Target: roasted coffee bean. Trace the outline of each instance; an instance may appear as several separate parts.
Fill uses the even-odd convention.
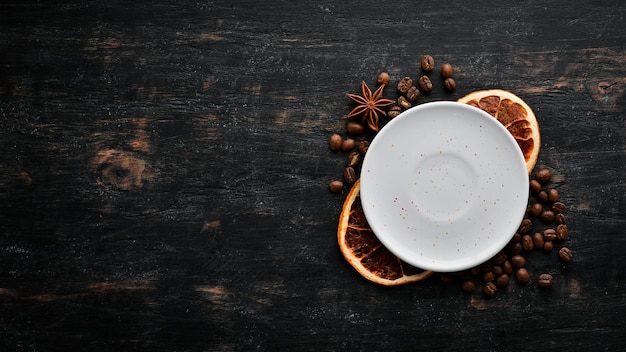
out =
[[[553,250],[554,246],[554,242],[552,241],[545,241],[543,246],[543,250],[546,252],[549,252]]]
[[[398,106],[402,109],[404,110],[409,109],[412,105],[407,99],[405,96],[400,96],[397,101]]]
[[[559,251],[559,256],[562,260],[567,262],[571,261],[573,257],[573,253],[571,251],[568,247],[562,247]]]
[[[351,167],[355,167],[356,166],[360,163],[361,157],[361,156],[358,151],[353,151],[349,153],[347,159],[347,166]]]
[[[557,239],[557,237],[555,229],[549,228],[544,230],[543,235],[545,241],[553,241]]]
[[[494,265],[488,262],[480,265],[479,268],[481,273],[484,273],[492,271]]]
[[[523,252],[523,247],[521,243],[520,242],[516,242],[511,245],[509,249],[510,253],[514,255],[517,255]]]
[[[511,263],[514,268],[521,268],[525,266],[526,264],[526,260],[523,256],[519,255],[513,255],[511,259]]]
[[[493,296],[497,292],[497,288],[495,284],[492,282],[488,282],[483,285],[483,291],[485,295],[489,296]]]
[[[496,277],[495,273],[492,271],[490,271],[483,274],[483,281],[486,282],[494,281]]]
[[[346,167],[344,170],[344,178],[347,183],[352,184],[357,180],[356,172],[354,168],[352,167]]]
[[[529,232],[531,230],[533,225],[531,220],[527,218],[524,218],[522,221],[518,231],[520,234],[524,234]]]
[[[474,291],[475,289],[475,284],[473,280],[466,280],[464,281],[463,281],[461,286],[463,291],[470,293]]]
[[[567,239],[569,234],[569,230],[568,226],[564,224],[559,224],[561,225],[557,225],[555,232],[556,232],[557,239],[563,241]]]
[[[565,224],[566,222],[566,216],[562,213],[557,213],[555,216],[555,220],[557,224]]]
[[[503,288],[507,286],[510,280],[510,278],[508,274],[502,274],[496,278],[495,283],[498,288]]]
[[[526,268],[520,268],[518,269],[517,269],[515,273],[517,281],[521,283],[526,283],[530,281],[530,275]]]
[[[546,203],[548,200],[548,196],[546,191],[540,191],[537,195],[536,197],[539,202]]]
[[[539,249],[543,248],[545,240],[543,234],[537,232],[532,235],[532,239],[534,244],[535,249]]]
[[[344,184],[343,182],[339,180],[337,180],[329,182],[329,190],[332,192],[337,193],[341,192],[344,186]]]
[[[358,144],[358,150],[361,155],[361,156],[365,156],[365,154],[366,154],[370,144],[369,141],[365,140],[361,140]]]
[[[543,210],[543,206],[539,203],[533,203],[530,208],[529,211],[529,215],[533,217],[538,217],[541,213]]]
[[[507,256],[505,252],[501,251],[495,255],[493,259],[494,264],[500,266],[498,265],[502,265],[507,259]]]
[[[479,275],[481,272],[480,268],[477,266],[472,268],[471,267],[470,272],[474,275]]]
[[[543,287],[547,287],[551,286],[553,282],[553,278],[552,275],[543,273],[545,274],[540,274],[537,283],[538,285]]]
[[[521,237],[522,235],[518,232],[516,232],[511,239],[510,242],[512,244],[516,243],[521,241]]]
[[[354,121],[351,121],[346,124],[346,131],[350,134],[356,136],[363,134],[365,130],[365,126],[362,124],[358,122]]]
[[[547,191],[547,193],[549,202],[553,202],[551,203],[557,202],[559,198],[559,194],[557,190],[553,188],[552,188]]]
[[[397,105],[393,105],[392,108],[391,106],[387,112],[387,116],[391,119],[395,118],[396,117],[401,113],[402,109],[401,107]]]
[[[545,223],[548,224],[555,220],[555,213],[551,210],[544,210],[540,215],[541,220]]]
[[[337,151],[341,149],[342,144],[343,140],[341,136],[338,134],[332,134],[329,140],[329,148],[333,151]]]
[[[433,86],[431,81],[429,77],[425,75],[424,75],[419,78],[418,82],[420,90],[426,93],[428,93],[432,91]]]
[[[408,90],[406,94],[406,98],[409,102],[414,103],[417,101],[420,95],[420,92],[418,88],[414,86]]]
[[[533,179],[534,180],[530,180],[529,183],[530,191],[534,194],[536,194],[540,192],[542,188],[542,186],[537,180]]]
[[[355,140],[351,138],[348,138],[344,140],[341,145],[341,150],[345,152],[348,152],[354,149],[356,145],[356,144]]]
[[[455,90],[456,88],[456,83],[454,79],[450,77],[451,78],[446,78],[444,81],[444,86],[447,90],[451,92]]]
[[[502,267],[500,266],[494,266],[494,267],[492,271],[495,275],[497,277],[503,274],[504,273]]]
[[[384,85],[387,86],[390,80],[390,77],[388,73],[386,72],[382,72],[378,75],[377,79],[377,83],[380,87],[380,85]]]
[[[508,260],[504,262],[502,266],[503,270],[503,273],[506,274],[510,275],[513,271],[513,267],[510,261],[508,261]]]
[[[402,94],[406,94],[408,91],[413,85],[413,80],[409,77],[404,77],[404,78],[400,80],[397,86],[397,90]]]
[[[552,205],[551,210],[556,214],[560,214],[565,212],[566,206],[563,202],[559,202],[557,201]]]
[[[534,242],[532,236],[528,234],[525,234],[522,238],[521,242],[522,244],[523,249],[528,252],[532,251],[534,248]]]
[[[453,281],[455,277],[453,273],[441,273],[440,275],[440,279],[442,282],[449,283]]]
[[[434,69],[435,65],[435,63],[433,57],[429,55],[424,55],[421,60],[421,68],[426,72],[430,72]]]
[[[441,69],[441,73],[442,77],[447,78],[449,78],[453,76],[453,68],[451,64],[447,63],[446,63],[442,65]]]
[[[550,181],[552,175],[550,170],[545,168],[543,169],[538,170],[535,175],[535,180],[536,180],[542,184],[545,184]]]

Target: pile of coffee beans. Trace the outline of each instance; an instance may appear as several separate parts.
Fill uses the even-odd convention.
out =
[[[558,259],[565,263],[571,261],[573,257],[572,251],[563,244],[569,238],[569,229],[566,223],[566,218],[565,214],[566,206],[560,199],[558,192],[551,182],[553,172],[547,168],[540,168],[529,181],[530,192],[529,203],[525,216],[516,232],[505,249],[500,252],[487,262],[472,269],[456,273],[443,273],[439,275],[443,282],[459,281],[463,291],[470,293],[475,292],[479,287],[486,296],[493,296],[500,289],[505,288],[513,278],[520,283],[525,284],[531,281],[532,275],[527,268],[526,254],[535,250],[541,250],[545,252],[557,252]],[[539,287],[551,287],[554,279],[550,273],[539,273],[536,281]],[[560,247],[556,251],[555,247]]]

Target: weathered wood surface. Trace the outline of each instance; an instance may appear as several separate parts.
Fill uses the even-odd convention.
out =
[[[523,350],[614,351],[626,348],[625,296],[626,228],[626,7],[614,1],[560,1],[555,3],[467,1],[417,3],[246,1],[113,1],[3,1],[0,8],[0,349],[8,351],[127,350],[174,351],[209,350],[377,350],[480,351]],[[549,291],[534,286],[514,284],[491,299],[462,293],[458,287],[433,280],[397,288],[382,288],[366,282],[346,264],[337,248],[335,230],[343,196],[327,192],[327,182],[340,176],[345,158],[327,150],[327,136],[343,128],[343,118],[351,106],[344,94],[358,91],[362,78],[372,85],[379,70],[388,70],[394,78],[417,75],[419,58],[425,52],[454,65],[458,88],[453,95],[438,89],[420,101],[453,100],[473,90],[497,87],[515,91],[533,107],[539,119],[543,138],[539,164],[555,168],[558,190],[567,204],[574,261],[565,266],[552,255],[536,253],[529,257],[531,273],[552,272],[557,282]]]

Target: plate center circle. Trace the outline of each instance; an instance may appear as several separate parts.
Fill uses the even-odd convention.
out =
[[[477,176],[475,171],[469,163],[461,156],[452,152],[441,152],[431,155],[423,156],[414,171],[415,181],[411,190],[411,199],[418,209],[418,213],[432,221],[443,222],[451,222],[465,214],[471,207],[477,191]]]

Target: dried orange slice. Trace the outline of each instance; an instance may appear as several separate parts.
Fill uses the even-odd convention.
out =
[[[338,233],[338,240],[340,249],[345,258],[362,276],[371,281],[386,286],[394,286],[419,281],[430,276],[433,272],[416,268],[402,261],[382,245],[368,224],[364,214],[360,199],[360,180],[356,180],[344,203],[339,220]]]
[[[540,134],[537,120],[531,108],[520,98],[514,94],[508,91],[497,89],[487,90],[475,91],[459,99],[458,102],[464,103],[478,108],[485,111],[494,117],[503,124],[514,137],[521,149],[525,159],[528,173],[531,173],[537,161],[540,148]]]

